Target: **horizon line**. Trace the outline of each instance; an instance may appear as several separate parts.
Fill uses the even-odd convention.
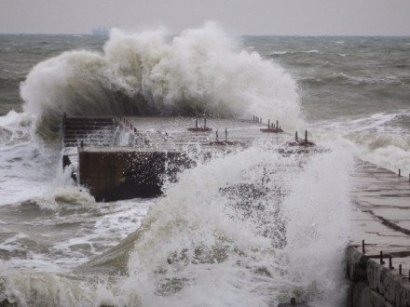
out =
[[[255,37],[264,37],[268,36],[275,37],[410,37],[410,34],[241,34],[233,36],[241,36],[246,37],[244,36]],[[71,33],[46,32],[45,32],[0,32],[0,35],[48,35],[53,36],[51,35],[68,36],[91,36],[104,38],[105,37],[109,37],[109,35],[96,35],[91,32]],[[178,36],[178,33],[172,33],[174,34],[169,34],[169,36]]]

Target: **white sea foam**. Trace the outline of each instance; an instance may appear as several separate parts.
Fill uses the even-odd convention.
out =
[[[284,55],[289,53],[289,51],[276,51],[271,54],[273,55]]]
[[[406,110],[390,113],[377,113],[370,116],[362,117],[354,119],[350,118],[318,122],[314,123],[311,127],[313,133],[318,140],[331,140],[343,138],[354,154],[361,159],[368,161],[395,172],[399,169],[406,175],[410,173],[410,139],[406,129],[399,122],[407,121],[410,115]]]
[[[291,55],[303,53],[310,54],[319,54],[320,52],[320,51],[316,49],[311,49],[313,50],[293,50],[279,51],[275,51],[270,54],[273,55],[287,55],[287,54]]]
[[[44,150],[33,141],[31,134],[30,119],[24,114],[11,111],[6,115],[0,117],[0,205],[18,202],[41,196],[47,189],[48,181],[54,169],[54,162],[52,157],[56,155],[55,151]]]

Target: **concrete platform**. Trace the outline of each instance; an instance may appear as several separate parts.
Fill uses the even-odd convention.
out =
[[[260,129],[268,125],[248,120],[214,119],[207,119],[206,123],[206,127],[211,129],[210,131],[200,132],[191,131],[188,129],[196,127],[196,120],[198,120],[198,126],[202,128],[204,124],[203,119],[191,118],[172,118],[130,117],[124,119],[129,123],[137,130],[135,147],[139,149],[150,148],[169,148],[179,150],[187,146],[210,146],[213,141],[235,141],[243,144],[248,145],[257,139],[273,139],[278,142],[283,141],[291,136],[285,133],[277,134],[271,134],[261,133]]]
[[[373,164],[362,161],[357,161],[357,166],[354,176],[354,189],[353,194],[354,206],[351,218],[351,245],[347,250],[347,276],[351,282],[348,302],[348,306],[358,307],[367,306],[410,306],[410,183],[407,178],[400,177],[396,174]],[[383,263],[381,263],[380,251],[383,253]],[[364,239],[364,250],[362,245]],[[401,274],[399,269],[401,265]]]
[[[401,177],[394,173],[370,163],[362,161],[357,161],[357,167],[354,175],[354,183],[353,200],[356,208],[352,215],[352,228],[353,232],[352,239],[353,244],[361,244],[362,239],[368,243],[367,251],[370,253],[377,253],[384,248],[389,252],[399,249],[404,249],[410,251],[410,183],[407,178]]]
[[[209,156],[219,152],[226,152],[244,148],[256,141],[270,141],[275,144],[285,143],[291,136],[284,133],[262,133],[260,128],[268,125],[259,122],[246,120],[181,118],[122,117],[113,119],[95,118],[64,118],[64,136],[65,152],[63,160],[65,166],[71,161],[79,183],[88,188],[97,201],[108,201],[141,197],[154,197],[160,194],[164,176],[171,180],[175,178],[176,174],[182,167],[191,167],[194,159],[188,159],[191,154]],[[106,133],[106,138],[101,138],[100,134]]]

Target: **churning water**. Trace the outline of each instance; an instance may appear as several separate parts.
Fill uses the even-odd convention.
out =
[[[90,36],[2,35],[0,42],[0,302],[6,297],[23,305],[73,305],[94,306],[100,304],[123,306],[272,306],[293,296],[314,306],[336,306],[343,303],[345,292],[343,261],[343,250],[349,239],[350,182],[349,173],[353,167],[353,157],[357,156],[393,170],[410,171],[410,38],[364,38],[253,37],[231,38],[215,25],[209,24],[202,28],[188,30],[176,36],[169,36],[163,29],[133,34],[113,31],[108,40]],[[139,199],[97,204],[84,188],[74,185],[69,174],[61,171],[61,146],[58,140],[60,118],[64,112],[70,115],[120,115],[191,116],[205,113],[217,117],[249,117],[253,115],[280,120],[287,131],[309,128],[315,139],[330,150],[306,156],[285,156],[278,153],[277,144],[257,141],[248,149],[215,156],[209,161],[198,161],[197,167],[180,172],[178,183],[165,183],[163,196],[155,199]],[[79,265],[115,246],[130,234],[126,242],[116,248],[128,257],[126,263],[107,262],[93,268],[75,269]],[[119,274],[107,278],[108,266]]]

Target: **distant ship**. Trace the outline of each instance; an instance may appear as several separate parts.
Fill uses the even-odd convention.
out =
[[[109,27],[97,27],[92,30],[92,35],[96,36],[100,36],[107,37],[109,36],[109,33],[111,28]]]

